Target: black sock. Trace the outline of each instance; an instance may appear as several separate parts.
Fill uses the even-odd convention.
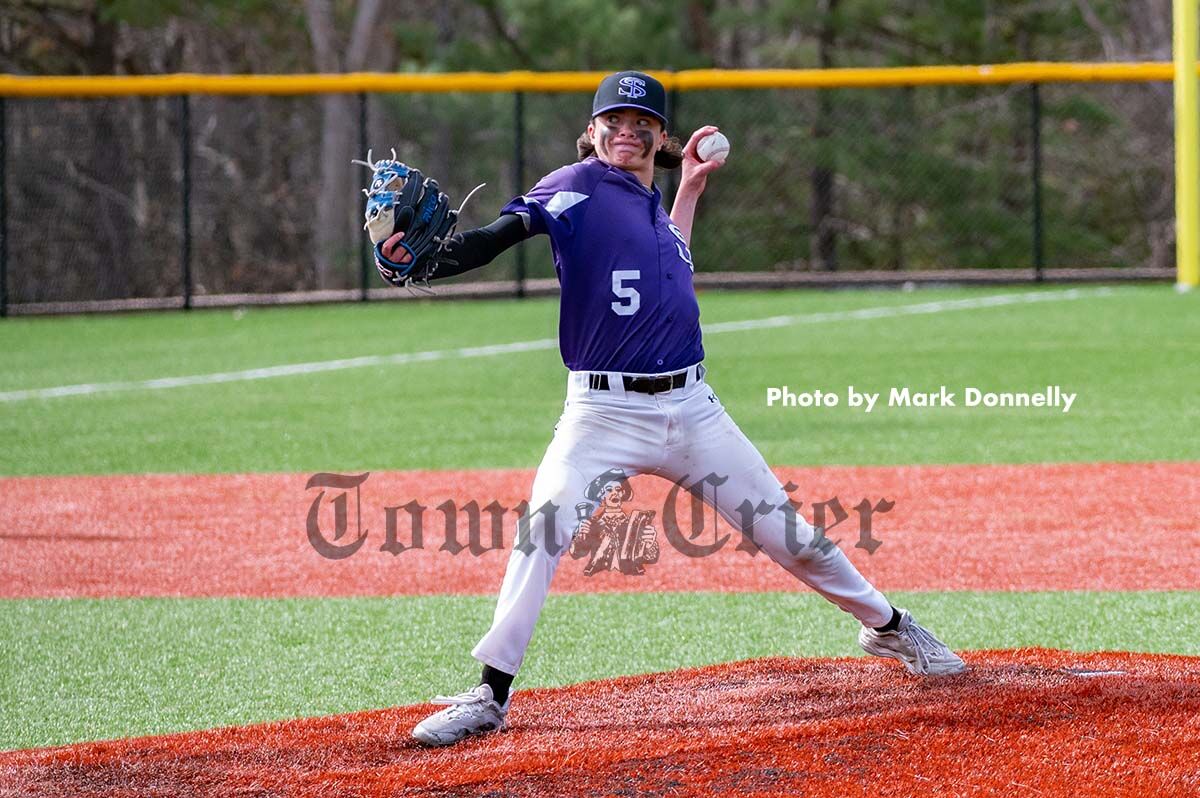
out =
[[[902,614],[894,607],[892,607],[892,616],[888,623],[881,627],[875,627],[875,631],[882,633],[892,632],[896,631],[901,620]]]
[[[480,684],[487,684],[492,690],[495,701],[502,706],[507,701],[514,676],[486,665],[484,665]]]

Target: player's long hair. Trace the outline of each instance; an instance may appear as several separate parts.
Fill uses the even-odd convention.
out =
[[[667,169],[676,169],[683,163],[683,146],[677,137],[668,136],[662,147],[655,154],[654,162],[656,167]],[[596,154],[595,149],[589,138],[586,129],[577,140],[578,159],[582,161]]]

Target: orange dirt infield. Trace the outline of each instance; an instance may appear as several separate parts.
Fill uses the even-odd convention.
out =
[[[337,561],[321,557],[307,540],[306,517],[320,490],[304,488],[309,475],[171,475],[0,479],[0,508],[7,523],[0,531],[0,597],[89,596],[310,596],[462,593],[491,594],[498,588],[515,528],[515,506],[525,498],[533,476],[530,471],[374,472],[361,487],[361,519],[368,538],[355,555]],[[829,531],[866,575],[883,590],[1096,590],[1195,589],[1200,574],[1200,462],[1002,466],[781,468],[778,475],[801,486],[792,496],[810,521],[812,504],[838,496],[851,518]],[[610,571],[584,576],[585,560],[564,559],[555,580],[554,591],[793,590],[797,582],[762,555],[736,550],[736,535],[716,555],[686,558],[663,539],[661,519],[669,482],[638,476],[628,509],[655,509],[662,558],[636,577]],[[453,556],[439,549],[446,538],[443,514],[435,508],[449,499],[461,505],[472,499],[484,507],[495,500],[503,509],[504,550]],[[392,554],[385,551],[385,509],[415,500],[425,507],[424,548]],[[854,506],[864,499],[893,501],[895,509],[874,518],[873,535],[883,544],[873,555],[853,546],[860,532]],[[711,510],[696,543],[709,543],[734,531],[722,521],[714,533]],[[317,515],[327,535],[333,527],[332,488]],[[354,539],[357,502],[350,491],[349,530],[341,543]],[[684,532],[692,530],[686,493],[677,506]],[[408,540],[407,513],[400,511],[400,539]],[[458,534],[465,543],[469,524],[460,512]]]
[[[254,726],[0,754],[0,795],[79,796],[420,795],[673,795],[692,794],[844,796],[874,795],[1195,796],[1200,792],[1200,659],[1123,653],[1082,654],[1036,649],[968,654],[971,672],[935,681],[908,678],[896,663],[870,659],[814,660],[775,658],[519,693],[509,717],[510,731],[440,750],[420,748],[407,732],[431,707],[424,705]]]

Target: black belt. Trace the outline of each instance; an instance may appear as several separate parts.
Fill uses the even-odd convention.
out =
[[[624,390],[652,395],[684,387],[691,368],[677,373],[652,377],[637,377],[629,375],[622,375]],[[610,390],[608,375],[603,373],[590,373],[589,378],[589,388],[593,390]]]

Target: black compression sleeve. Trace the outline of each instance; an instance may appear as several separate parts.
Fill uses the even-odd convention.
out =
[[[457,234],[449,241],[433,279],[439,279],[455,276],[488,264],[501,253],[530,236],[523,221],[518,215],[504,214],[487,226]]]

